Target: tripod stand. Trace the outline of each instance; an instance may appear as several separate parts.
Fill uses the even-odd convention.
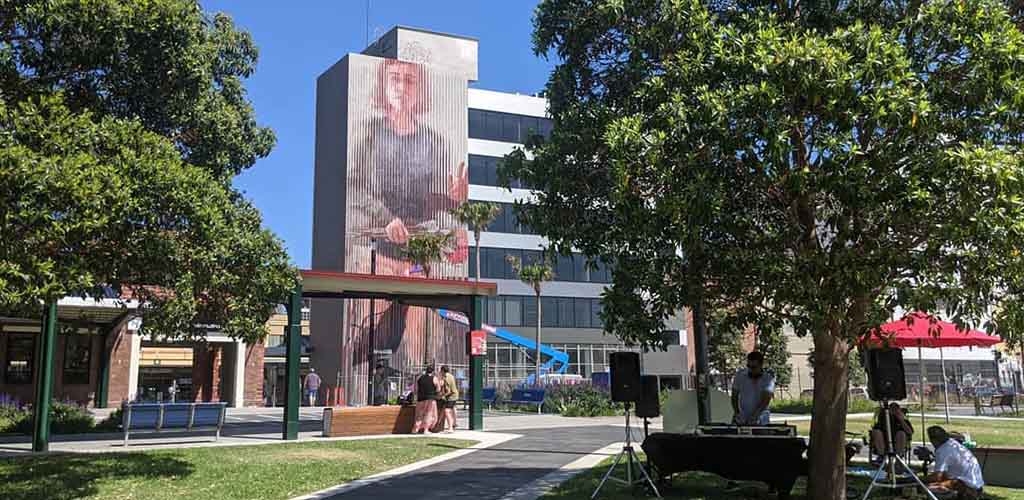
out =
[[[657,488],[639,459],[632,445],[632,432],[629,424],[630,412],[630,402],[624,402],[625,414],[625,419],[626,439],[622,450],[617,454],[612,466],[608,470],[591,496],[591,500],[597,499],[596,498],[607,481],[610,479],[625,485],[632,486],[638,484],[645,484],[651,488],[657,498],[662,498]],[[626,480],[611,476],[624,456],[626,459]],[[638,469],[640,472],[634,480],[634,468]]]
[[[897,464],[901,468],[900,473],[906,472],[914,481],[917,487],[924,491],[928,498],[932,500],[937,500],[937,498],[914,472],[909,465],[895,450],[889,406],[889,402],[882,400],[881,413],[885,429],[885,457],[881,464],[872,477],[872,481],[861,500],[867,500],[876,486],[880,488],[898,489],[908,485],[908,483],[897,483]]]

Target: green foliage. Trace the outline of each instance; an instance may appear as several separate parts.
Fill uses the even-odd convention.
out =
[[[108,416],[98,423],[96,425],[96,430],[103,431],[108,431],[112,432],[121,430],[121,428],[123,413],[121,408],[115,408]]]
[[[813,413],[813,400],[809,398],[798,398],[794,399],[774,399],[770,404],[770,409],[771,413],[784,414],[808,415]],[[858,413],[871,413],[877,410],[877,403],[864,399],[854,399],[852,398],[848,400],[848,406],[847,413],[857,414]]]
[[[266,320],[297,279],[280,240],[264,229],[258,211],[231,186],[232,177],[269,153],[274,141],[271,130],[258,126],[241,82],[255,70],[256,50],[248,33],[237,31],[227,16],[205,14],[193,0],[157,0],[146,2],[59,0],[0,3],[0,241],[0,312],[37,317],[39,304],[70,294],[100,294],[106,287],[143,302],[146,332],[158,336],[186,338],[205,334],[196,324],[218,324],[226,334],[254,343],[262,338]]]
[[[473,233],[476,249],[475,268],[477,281],[481,279],[480,252],[480,244],[481,232],[499,215],[501,210],[500,206],[494,203],[470,202],[467,201],[451,211],[456,220],[462,224],[466,224]]]
[[[172,143],[144,129],[138,122],[96,117],[87,112],[73,114],[58,96],[23,102],[10,108],[0,102],[0,206],[11,207],[0,221],[0,233],[6,243],[0,249],[0,309],[35,316],[39,304],[75,293],[101,294],[106,285],[143,301],[147,319],[142,327],[149,332],[179,337],[204,334],[195,324],[196,317],[221,325],[226,334],[253,342],[265,335],[264,323],[296,278],[279,240],[262,228],[258,211],[236,193],[220,184],[205,170],[183,162]]]
[[[87,409],[73,403],[53,401],[50,408],[50,429],[53,434],[74,434],[91,432],[94,427],[94,419]],[[13,406],[0,407],[0,433],[16,433],[32,435],[34,422],[33,410],[29,407],[18,408]]]
[[[204,13],[195,0],[153,0],[142,2],[115,0],[27,0],[0,2],[0,88],[8,102],[21,102],[59,92],[65,94],[68,108],[74,113],[89,111],[96,116],[138,120],[142,127],[172,141],[186,162],[202,167],[224,183],[271,151],[275,141],[273,131],[256,124],[254,111],[247,99],[242,81],[255,71],[258,51],[249,33],[237,29],[229,16]]]
[[[621,404],[612,402],[610,394],[607,389],[587,384],[571,384],[547,386],[542,411],[546,413],[553,413],[569,417],[615,416],[622,413]]]
[[[538,297],[541,295],[541,288],[544,282],[554,280],[554,272],[550,263],[546,260],[542,262],[527,264],[523,263],[520,259],[514,256],[508,256],[507,259],[520,281],[530,286]]]
[[[411,236],[405,246],[400,249],[401,255],[406,259],[422,267],[424,271],[425,276],[429,278],[431,274],[433,263],[440,261],[449,249],[452,241],[452,234],[448,232],[440,233],[428,233]]]
[[[960,323],[976,322],[1022,275],[1024,239],[1024,176],[1022,171],[1024,124],[1024,37],[1003,1],[887,2],[744,2],[722,9],[700,1],[545,0],[535,12],[534,51],[557,59],[546,90],[555,127],[549,140],[533,139],[525,151],[514,152],[503,164],[503,177],[517,178],[537,189],[536,203],[518,206],[522,221],[546,237],[557,252],[579,249],[585,256],[615,261],[613,286],[604,294],[605,329],[629,342],[650,344],[666,319],[683,307],[704,302],[710,310],[726,308],[744,324],[789,323],[797,335],[813,335],[817,351],[815,373],[827,383],[811,442],[811,495],[836,499],[844,490],[836,448],[843,438],[840,399],[845,394],[847,355],[853,339],[889,318],[896,308],[941,312]]]

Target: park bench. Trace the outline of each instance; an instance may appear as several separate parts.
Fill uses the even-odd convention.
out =
[[[545,395],[545,390],[541,389],[516,389],[512,391],[510,399],[506,403],[518,405],[523,404],[529,405],[532,404],[537,406],[538,415],[541,413]]]
[[[134,403],[124,402],[122,406],[122,426],[124,433],[124,444],[127,448],[130,433],[170,432],[215,431],[215,441],[218,440],[225,419],[226,407],[226,402],[200,403]]]
[[[496,388],[482,388],[482,401],[488,405],[488,408],[491,408],[495,402],[497,397],[497,392]]]
[[[976,402],[976,409],[979,414],[983,414],[983,410],[987,408],[992,410],[993,415],[996,413],[995,408],[1006,409],[1010,411],[1014,411],[1014,394],[994,394],[986,398],[979,398]]]

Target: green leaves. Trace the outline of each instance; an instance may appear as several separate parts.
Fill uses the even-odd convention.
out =
[[[275,142],[273,131],[258,125],[241,81],[254,71],[258,52],[249,33],[237,30],[228,15],[203,13],[197,2],[186,0],[156,0],[136,2],[117,0],[35,0],[0,3],[0,88],[11,103],[61,91],[70,110],[139,121],[146,129],[172,140],[185,160],[208,170],[223,183],[269,153]]]
[[[531,287],[537,296],[540,296],[543,283],[554,279],[554,272],[550,263],[545,259],[544,261],[532,263],[525,263],[515,256],[507,256],[507,259],[520,280]]]
[[[449,231],[439,233],[428,233],[412,235],[405,246],[399,248],[402,257],[422,267],[427,278],[431,277],[433,264],[443,259],[445,254],[450,248],[453,235]]]

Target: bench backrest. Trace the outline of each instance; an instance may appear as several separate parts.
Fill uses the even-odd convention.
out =
[[[126,403],[122,405],[122,410],[128,430],[169,429],[185,429],[189,427],[219,427],[222,423],[222,416],[226,407],[226,403],[222,402],[212,403]]]
[[[207,427],[212,426],[216,426],[220,424],[221,415],[226,405],[225,403],[196,403],[193,424],[193,426],[202,426]]]
[[[511,400],[518,402],[523,402],[542,403],[544,400],[545,390],[541,389],[516,389],[512,391]]]
[[[492,400],[496,398],[496,388],[482,388],[482,399],[487,400]]]

